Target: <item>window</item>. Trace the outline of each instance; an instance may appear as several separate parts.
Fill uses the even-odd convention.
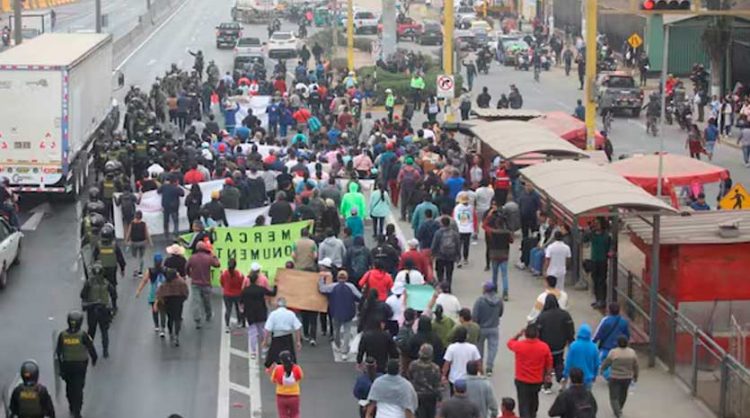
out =
[[[239,46],[259,46],[261,43],[259,39],[257,38],[243,38],[239,40],[238,45]]]
[[[604,85],[611,88],[635,88],[635,82],[632,77],[620,76],[610,76],[607,80],[606,78]]]
[[[375,19],[375,17],[373,13],[369,12],[358,12],[356,16],[354,17],[357,19]]]
[[[278,40],[283,41],[290,40],[292,39],[292,35],[289,33],[280,33],[276,32],[278,33],[273,34],[272,39],[274,40]]]

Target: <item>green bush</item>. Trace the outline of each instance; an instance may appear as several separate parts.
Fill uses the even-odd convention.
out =
[[[392,73],[380,68],[372,66],[357,69],[358,77],[361,81],[368,74],[375,77],[377,81],[376,85],[375,104],[383,104],[385,99],[385,89],[391,89],[399,102],[401,98],[409,97],[411,93],[410,88],[410,77],[402,73]],[[431,67],[423,76],[425,83],[425,94],[432,95],[436,94],[436,88],[437,76],[442,74],[442,69],[435,67]],[[457,98],[460,94],[463,81],[461,75],[454,74],[455,86],[454,91]]]
[[[308,37],[306,43],[309,49],[317,42],[323,49],[325,56],[330,56],[334,38],[329,28],[318,32]],[[354,48],[363,52],[372,53],[372,40],[365,37],[358,37],[354,36]],[[338,37],[338,44],[339,48],[346,48],[347,42],[346,33],[340,30],[339,29],[336,33]]]
[[[373,43],[372,39],[367,38],[363,37],[354,37],[354,48],[360,51],[371,53],[372,51],[372,43]]]

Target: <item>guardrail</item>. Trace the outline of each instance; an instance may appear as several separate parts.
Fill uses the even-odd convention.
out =
[[[689,389],[692,395],[700,400],[720,418],[750,418],[750,371],[740,362],[663,297],[659,296],[656,318],[657,324],[657,356],[667,365],[669,372],[679,378]],[[635,332],[643,335],[648,338],[653,338],[648,333],[651,318],[649,314],[649,285],[621,264],[618,269],[618,279],[615,291],[626,315],[631,320]]]
[[[171,11],[179,4],[187,0],[156,0],[152,2],[149,10],[138,18],[138,24],[131,31],[115,40],[113,47],[114,55],[116,56],[126,50],[132,44],[139,40],[153,29],[153,27],[159,24],[167,13]]]

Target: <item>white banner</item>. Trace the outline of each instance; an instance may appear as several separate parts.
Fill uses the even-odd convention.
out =
[[[268,128],[268,117],[266,113],[266,110],[271,100],[271,96],[233,96],[228,98],[229,103],[237,103],[240,107],[235,116],[236,126],[242,126],[242,121],[248,114],[248,110],[252,109],[253,114],[260,122],[262,127],[266,129]]]
[[[164,233],[163,226],[163,215],[161,201],[161,195],[154,191],[150,191],[143,194],[140,205],[136,205],[136,210],[140,210],[143,214],[143,220],[147,224],[150,235],[160,235]],[[227,220],[230,226],[252,226],[259,215],[267,215],[269,205],[265,207],[245,210],[236,210],[226,209]],[[213,180],[213,181],[198,183],[201,189],[204,204],[210,201],[211,192],[215,191],[219,191],[223,188],[224,180]],[[121,207],[114,205],[114,223],[117,239],[124,239],[125,233],[125,226],[122,221],[122,214]],[[182,233],[189,229],[187,211],[183,197],[180,201],[179,214],[179,226]],[[186,196],[189,192],[189,188],[184,188]]]

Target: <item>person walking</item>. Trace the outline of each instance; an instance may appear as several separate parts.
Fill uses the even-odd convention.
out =
[[[439,336],[432,330],[432,321],[426,314],[419,317],[417,324],[417,332],[408,340],[408,350],[409,356],[412,361],[419,359],[419,351],[422,345],[427,344],[431,345],[433,353],[432,361],[440,367],[443,363],[444,348],[445,346]]]
[[[80,294],[82,305],[87,314],[87,333],[94,341],[97,328],[101,328],[103,358],[109,358],[109,328],[112,318],[111,295],[115,292],[112,284],[104,278],[101,265],[102,264],[96,263],[92,266],[91,271],[86,280]]]
[[[467,374],[465,380],[467,388],[467,397],[479,410],[478,418],[493,418],[497,417],[499,412],[497,401],[492,384],[488,378],[479,374],[481,367],[481,361],[470,361],[466,367]]]
[[[594,334],[593,342],[599,345],[600,359],[605,359],[611,349],[616,348],[619,336],[625,336],[629,341],[630,337],[629,321],[620,315],[620,305],[617,303],[611,303],[608,308],[608,315],[601,320]],[[603,376],[609,378],[609,370],[605,369]]]
[[[602,363],[600,372],[602,373],[610,367],[610,375],[608,383],[610,404],[614,415],[618,418],[622,417],[622,410],[627,399],[628,392],[631,384],[637,382],[639,373],[639,366],[636,352],[628,346],[628,340],[625,336],[621,335],[617,339],[618,346],[610,351]]]
[[[356,314],[356,305],[361,299],[362,295],[354,285],[348,281],[348,275],[346,271],[342,270],[337,273],[337,283],[325,284],[324,280],[321,276],[318,286],[319,292],[328,296],[328,312],[333,322],[333,326],[334,350],[340,352],[342,360],[346,361],[350,348],[349,344],[350,342],[352,322]]]
[[[156,301],[152,309],[162,311],[166,313],[168,331],[170,340],[175,347],[179,347],[179,336],[182,324],[182,314],[184,303],[187,299],[189,295],[189,289],[185,280],[173,269],[167,269],[165,272],[166,281],[159,287],[156,293]]]
[[[294,357],[290,351],[282,351],[279,355],[280,364],[275,365],[270,374],[270,381],[275,384],[275,388],[277,409],[279,418],[300,418],[300,383],[304,376],[302,368],[295,362]]]
[[[469,195],[466,193],[458,193],[457,198],[458,203],[454,208],[452,216],[457,225],[462,249],[463,263],[459,262],[458,267],[464,266],[468,265],[469,251],[472,237],[477,233],[478,222],[476,212],[473,206],[469,204]]]
[[[378,418],[397,417],[414,418],[418,405],[418,396],[412,384],[406,379],[399,375],[399,360],[391,358],[388,362],[385,368],[387,373],[374,381],[370,389],[366,414],[366,418]]]
[[[391,335],[385,329],[383,320],[377,328],[366,330],[362,336],[359,344],[357,356],[357,363],[361,365],[363,361],[366,357],[372,357],[376,360],[378,371],[385,372],[388,361],[394,359],[398,362],[399,355],[397,347]]]
[[[468,331],[463,327],[459,327],[454,334],[454,342],[448,346],[444,355],[444,362],[442,369],[443,379],[444,383],[449,383],[451,395],[453,394],[455,382],[466,377],[467,364],[472,361],[479,361],[481,357],[477,348],[475,345],[467,342]]]
[[[163,263],[163,257],[159,252],[153,255],[153,267],[148,268],[137,288],[136,293],[136,298],[138,298],[147,284],[150,284],[148,300],[154,326],[154,332],[158,334],[161,338],[165,338],[166,316],[164,310],[154,309],[154,305],[156,302],[156,295],[159,287],[166,282],[166,269]]]
[[[145,251],[147,246],[153,246],[153,245],[147,224],[143,220],[143,214],[141,210],[135,211],[134,219],[128,224],[126,233],[125,234],[125,240],[126,246],[129,246],[131,250],[131,254],[138,260],[138,269],[133,272],[133,276],[142,276],[143,274]]]
[[[559,384],[562,379],[563,373],[565,348],[575,340],[575,327],[571,316],[567,311],[560,308],[557,297],[552,294],[547,294],[542,312],[540,313],[535,322],[539,330],[539,338],[549,346],[552,353],[553,361],[554,376]],[[552,378],[544,384],[543,390],[545,394],[551,394]]]
[[[247,285],[242,290],[239,297],[239,303],[248,326],[248,343],[251,359],[255,360],[260,351],[260,345],[264,336],[264,327],[268,314],[266,298],[276,296],[277,290],[275,285],[272,291],[260,283],[260,269],[251,271],[247,278]]]
[[[746,167],[750,167],[750,123],[745,115],[742,115],[739,120],[738,125],[740,127],[737,142],[737,144],[741,146],[744,166]],[[750,105],[745,105],[749,108],[750,108]]]
[[[485,216],[483,222],[482,226],[485,232],[485,237],[487,248],[487,257],[490,261],[492,274],[492,282],[497,289],[498,272],[502,274],[503,294],[503,300],[508,302],[509,296],[509,285],[508,262],[510,245],[513,241],[512,233],[507,227],[506,219],[501,211],[493,201],[490,209]]]
[[[39,382],[39,364],[34,360],[27,360],[22,363],[20,370],[20,376],[21,382],[15,387],[11,393],[9,403],[6,407],[10,417],[23,418],[43,418],[48,417],[55,418],[55,413],[54,402],[48,391],[47,387]]]
[[[589,389],[584,386],[584,373],[581,369],[573,368],[570,373],[571,386],[560,393],[556,398],[548,412],[549,417],[574,418],[586,417],[595,418],[598,409],[596,399]]]
[[[546,276],[544,281],[545,285],[544,291],[538,295],[530,312],[527,318],[527,322],[533,322],[539,315],[542,311],[546,303],[547,297],[549,295],[553,295],[557,300],[559,306],[563,309],[567,309],[568,300],[568,296],[566,292],[560,290],[556,287],[557,279],[555,276]]]
[[[553,276],[557,278],[556,286],[559,290],[564,291],[564,286],[567,270],[567,265],[572,255],[570,247],[564,241],[563,232],[559,230],[554,232],[554,240],[545,250],[545,258],[543,271],[546,276]]]
[[[189,259],[186,267],[187,273],[191,280],[191,286],[193,295],[192,304],[193,318],[196,324],[197,329],[201,329],[201,321],[210,322],[212,318],[212,312],[210,296],[211,292],[211,267],[220,267],[219,259],[213,254],[209,244],[203,241],[197,243],[196,247],[196,251]]]
[[[225,332],[228,333],[231,331],[230,325],[231,313],[235,309],[237,320],[237,324],[243,327],[245,326],[245,321],[243,316],[240,311],[239,301],[243,283],[245,278],[243,274],[236,269],[237,263],[235,258],[228,259],[228,268],[221,273],[220,282],[222,289],[223,298],[225,309],[224,319],[225,323]]]
[[[176,236],[179,232],[179,214],[180,198],[185,195],[185,191],[179,184],[179,179],[174,175],[168,175],[168,181],[159,187],[157,193],[162,196],[161,202],[163,213],[163,228],[165,236],[168,240],[170,238],[169,227],[169,221],[172,220],[173,226],[173,232]]]
[[[317,269],[318,251],[317,244],[310,237],[310,232],[308,228],[301,229],[301,236],[293,245],[292,259],[295,269],[304,271],[315,272]]]
[[[598,374],[600,365],[599,350],[596,345],[591,339],[592,335],[592,331],[589,325],[584,323],[580,327],[577,334],[576,339],[569,347],[565,361],[563,372],[563,384],[567,381],[571,368],[577,368],[583,371],[584,375],[584,379],[583,383],[587,389],[590,389],[595,379]]]
[[[418,400],[418,407],[414,417],[418,418],[435,418],[437,409],[437,404],[441,399],[442,392],[441,373],[440,367],[433,362],[434,352],[432,345],[425,343],[420,346],[418,354],[418,359],[411,361],[408,367],[406,375],[411,382],[417,394]]]
[[[369,204],[369,212],[373,222],[373,236],[376,237],[383,234],[384,230],[384,225],[385,219],[391,211],[390,201],[391,201],[386,187],[375,180],[374,184],[374,188],[370,195]]]
[[[477,346],[481,357],[485,363],[483,368],[488,377],[492,376],[494,366],[494,362],[499,346],[499,332],[500,318],[502,317],[504,309],[503,303],[496,293],[496,285],[490,281],[486,281],[483,286],[483,293],[474,303],[472,316],[479,326],[479,338]],[[488,348],[485,354],[485,344]]]
[[[467,394],[467,384],[464,379],[460,379],[455,382],[453,393],[451,398],[442,403],[438,418],[480,418],[480,412],[479,407],[470,400]]]
[[[591,306],[596,309],[602,309],[606,306],[607,286],[607,277],[609,254],[611,246],[612,240],[607,230],[607,221],[603,218],[597,218],[593,223],[591,232],[587,237],[591,244],[591,274],[594,287],[595,300]]]
[[[432,256],[435,261],[435,268],[436,278],[438,282],[446,281],[450,285],[452,285],[453,273],[455,262],[460,261],[461,253],[460,254],[461,243],[459,234],[451,225],[451,220],[448,216],[441,218],[441,228],[435,232],[431,246],[431,250]]]
[[[359,405],[359,414],[360,418],[364,418],[366,413],[369,393],[372,385],[376,379],[383,375],[383,374],[377,371],[377,365],[375,359],[369,356],[365,361],[364,365],[364,369],[357,378],[353,390],[353,394]]]
[[[93,368],[97,364],[98,356],[93,341],[88,334],[82,331],[83,314],[78,311],[68,313],[67,320],[68,328],[58,334],[55,351],[55,358],[60,367],[60,375],[66,384],[66,396],[71,414],[73,418],[81,418],[86,372],[90,360]]]
[[[361,289],[366,287],[377,291],[377,297],[379,301],[385,301],[393,285],[393,280],[391,275],[384,270],[383,262],[380,260],[376,260],[373,268],[363,275],[358,284]]]
[[[551,352],[548,346],[538,338],[538,328],[532,324],[527,326],[508,341],[507,345],[510,351],[515,352],[515,382],[519,407],[520,418],[536,418],[539,404],[539,391],[544,381],[548,380],[553,365]],[[520,339],[523,334],[524,339]]]
[[[268,348],[264,365],[266,369],[270,368],[274,363],[280,363],[280,353],[286,351],[291,352],[293,359],[296,357],[295,347],[298,352],[302,347],[301,338],[301,332],[302,324],[294,313],[287,308],[287,303],[285,297],[279,297],[276,301],[277,307],[268,317],[264,325],[264,337],[263,346]]]

